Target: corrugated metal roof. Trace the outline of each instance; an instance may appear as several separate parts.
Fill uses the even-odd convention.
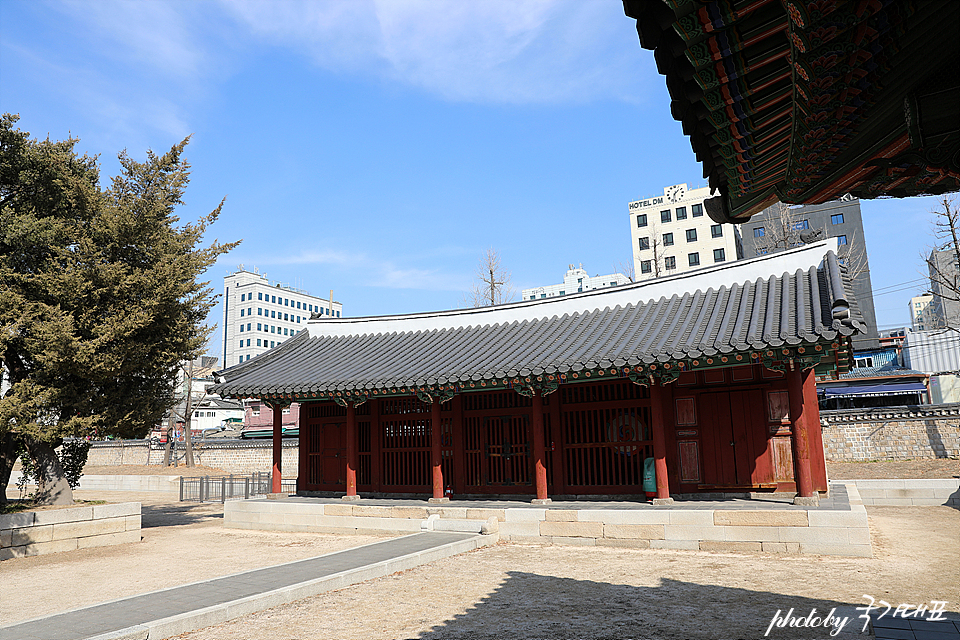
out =
[[[220,373],[227,380],[210,391],[235,398],[367,390],[394,390],[431,385],[460,385],[464,383],[627,367],[753,352],[774,347],[827,343],[865,329],[843,267],[837,263],[835,239],[793,251],[703,270],[685,275],[548,300],[531,301],[480,310],[473,309],[404,316],[311,321],[301,333],[274,349]]]

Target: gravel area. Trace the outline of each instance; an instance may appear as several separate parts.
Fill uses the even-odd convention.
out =
[[[864,593],[893,603],[946,600],[954,612],[960,599],[960,512],[946,507],[868,508],[874,537],[875,558],[786,557],[758,554],[735,554],[502,544],[258,613],[176,637],[182,640],[255,640],[263,638],[331,639],[335,638],[370,639],[420,638],[432,640],[506,638],[761,638],[777,610],[808,614],[813,607],[824,613],[835,607],[851,619],[840,638],[866,638],[855,607],[865,604]],[[827,638],[827,632],[801,629],[773,629],[769,638]]]

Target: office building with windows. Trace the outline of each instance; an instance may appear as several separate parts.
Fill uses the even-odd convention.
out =
[[[565,275],[563,283],[533,288],[523,289],[521,296],[523,300],[530,300],[568,295],[579,292],[617,286],[629,283],[630,279],[626,275],[618,273],[591,277],[581,264],[577,267],[571,263]]]
[[[265,274],[247,271],[241,266],[237,271],[224,277],[224,294],[223,357],[224,367],[229,367],[250,359],[274,347],[293,336],[303,329],[310,318],[339,318],[342,313],[342,304],[331,299],[322,299],[283,283],[269,281]]]
[[[688,190],[686,183],[664,188],[662,196],[655,196],[628,203],[635,274],[637,281],[680,273],[737,259],[741,255],[739,231],[735,225],[719,225],[705,215],[703,201],[712,195],[709,187]]]
[[[960,328],[960,300],[958,300],[958,283],[960,283],[960,262],[958,262],[956,252],[948,249],[932,250],[927,260],[929,270],[931,298],[928,316],[928,328],[947,328],[956,329]]]
[[[749,258],[787,249],[828,238],[837,238],[840,246],[839,257],[853,277],[853,284],[859,306],[868,327],[865,333],[852,337],[855,350],[867,350],[880,348],[873,294],[859,199],[847,195],[840,199],[816,205],[772,205],[752,217],[740,226],[744,256]]]
[[[938,317],[931,305],[933,297],[930,293],[910,298],[909,306],[911,315],[911,326],[913,331],[921,331],[931,329],[938,328],[936,318]]]

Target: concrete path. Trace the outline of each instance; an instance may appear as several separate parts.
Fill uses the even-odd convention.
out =
[[[78,640],[94,638],[107,639],[154,640],[219,623],[243,615],[373,578],[412,568],[425,563],[474,549],[487,543],[482,535],[451,532],[431,532],[409,535],[321,556],[117,600],[0,628],[0,640]]]

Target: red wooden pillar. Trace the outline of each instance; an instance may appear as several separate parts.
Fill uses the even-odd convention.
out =
[[[807,428],[812,484],[813,491],[828,492],[825,455],[823,443],[816,383],[816,377],[813,368],[802,371],[802,377],[804,413]]]
[[[657,497],[654,503],[667,504],[671,503],[668,473],[666,461],[666,446],[665,425],[663,405],[663,388],[658,382],[651,380],[650,388],[651,412],[657,491]]]
[[[358,465],[357,436],[357,429],[355,409],[353,401],[348,401],[346,408],[347,412],[346,439],[347,458],[346,463],[346,494],[345,499],[356,499],[357,495],[357,489],[356,472]]]
[[[792,436],[793,456],[795,461],[798,498],[813,498],[813,492],[810,459],[809,436],[807,428],[807,420],[804,414],[804,406],[802,374],[798,366],[791,362],[787,374],[788,389],[792,427]]]
[[[535,390],[532,399],[532,413],[531,420],[533,451],[536,493],[536,503],[540,504],[549,500],[547,489],[547,479],[545,461],[544,429],[543,424],[543,400],[540,390]]]
[[[282,418],[283,404],[276,403],[271,406],[273,413],[272,454],[272,485],[271,492],[275,494],[281,493],[282,489]]]
[[[441,439],[441,409],[439,400],[434,396],[431,405],[431,451],[432,473],[432,501],[441,501],[444,497],[444,484],[442,466]]]

